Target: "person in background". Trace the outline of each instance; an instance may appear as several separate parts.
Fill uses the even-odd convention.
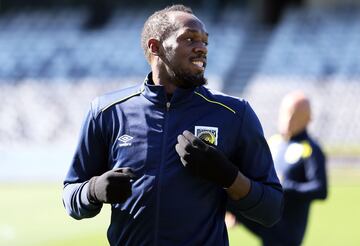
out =
[[[266,226],[271,226],[279,220],[282,210],[283,194],[259,120],[250,106],[245,100],[228,96],[208,89],[204,75],[207,61],[207,52],[208,34],[203,23],[194,15],[191,9],[182,5],[173,5],[151,15],[145,23],[142,34],[142,44],[146,58],[150,65],[151,71],[140,85],[110,93],[99,97],[93,101],[84,122],[78,146],[68,172],[64,181],[63,202],[69,215],[77,219],[87,218],[96,216],[102,208],[103,204],[111,204],[112,208],[111,220],[108,232],[109,245],[190,245],[229,246],[227,231],[224,221],[227,198],[232,200],[238,212]]]
[[[300,91],[296,91],[288,94],[283,98],[279,112],[278,129],[280,134],[272,136],[269,140],[269,145],[273,156],[275,168],[283,187],[284,195],[284,209],[282,219],[271,228],[266,228],[245,218],[240,214],[235,211],[229,205],[227,217],[227,225],[232,226],[235,224],[233,215],[235,215],[236,221],[241,223],[262,240],[263,245],[270,246],[292,246],[301,245],[306,230],[311,202],[317,199],[325,200],[327,196],[327,188],[326,159],[323,152],[319,146],[308,133],[307,127],[311,119],[311,108],[309,99]]]

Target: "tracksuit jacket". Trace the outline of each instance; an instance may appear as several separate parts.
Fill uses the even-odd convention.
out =
[[[327,190],[326,159],[320,147],[308,134],[305,130],[293,137],[288,141],[282,139],[280,135],[276,135],[271,138],[269,142],[273,156],[277,173],[280,177],[284,192],[284,209],[282,218],[276,225],[271,228],[266,228],[249,220],[238,214],[238,220],[261,238],[264,246],[296,246],[301,245],[306,229],[311,202],[316,199],[325,199],[327,196]]]
[[[88,181],[91,177],[100,175],[108,170],[119,167],[130,167],[135,169],[136,178],[132,182],[132,195],[123,203],[111,204],[111,221],[107,234],[110,245],[167,245],[213,245],[220,246],[229,244],[224,218],[228,197],[225,189],[200,177],[194,176],[183,166],[175,149],[178,135],[186,129],[197,135],[203,132],[210,133],[215,140],[216,148],[223,152],[239,169],[244,175],[251,179],[251,188],[247,196],[237,201],[232,201],[241,214],[264,225],[272,225],[280,218],[282,209],[282,190],[275,171],[270,151],[264,138],[262,129],[257,117],[246,101],[211,91],[203,86],[187,89],[178,88],[169,100],[163,86],[153,85],[151,72],[142,85],[110,93],[94,100],[83,124],[79,143],[64,182],[63,203],[69,215],[77,219],[92,217],[100,212],[102,205],[95,205],[89,202],[86,195],[88,188]]]

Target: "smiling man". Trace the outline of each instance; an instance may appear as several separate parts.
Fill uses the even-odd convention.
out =
[[[204,75],[206,64],[208,34],[203,23],[192,13],[191,9],[181,5],[174,5],[154,13],[145,23],[142,34],[142,44],[146,58],[151,66],[151,70],[142,85],[118,91],[99,97],[93,101],[83,126],[78,146],[64,183],[63,201],[66,209],[71,216],[77,219],[92,217],[99,213],[104,203],[109,203],[112,207],[111,222],[108,231],[108,241],[112,245],[229,245],[224,219],[226,203],[228,198],[240,213],[250,219],[267,226],[274,224],[280,218],[282,207],[282,190],[275,172],[270,152],[263,135],[261,126],[254,112],[246,101],[211,91],[205,87],[206,81]]]

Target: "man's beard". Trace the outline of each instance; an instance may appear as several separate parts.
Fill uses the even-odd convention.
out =
[[[170,77],[171,80],[175,86],[186,89],[187,88],[191,88],[207,84],[207,80],[204,76],[204,73],[193,74],[189,71],[185,71],[184,69],[178,68],[181,66],[177,66],[172,62],[171,62],[175,56],[174,50],[168,50],[165,56],[165,60],[168,65]]]
[[[187,72],[176,69],[178,70],[174,70],[172,75],[174,84],[179,87],[182,88],[190,88],[199,86],[207,84],[207,79],[205,78],[203,73],[195,74],[191,74]]]

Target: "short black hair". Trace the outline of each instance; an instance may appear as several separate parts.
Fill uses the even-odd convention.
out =
[[[175,5],[169,6],[161,10],[155,12],[148,18],[144,24],[141,36],[141,44],[146,58],[149,62],[149,54],[148,50],[147,41],[151,38],[157,39],[161,41],[165,39],[169,34],[177,29],[177,28],[174,24],[170,22],[169,18],[168,13],[176,11],[188,13],[193,14],[192,8],[179,4]]]

